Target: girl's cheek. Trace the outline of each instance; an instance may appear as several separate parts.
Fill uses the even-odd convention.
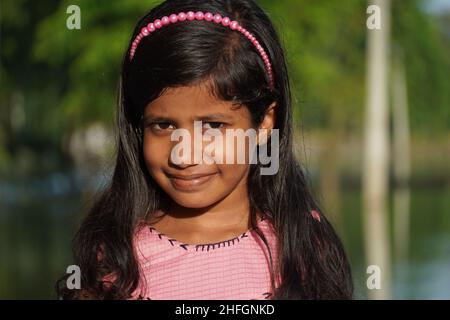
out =
[[[168,139],[160,139],[156,138],[144,137],[143,146],[143,151],[145,160],[147,164],[153,167],[160,166],[164,164],[167,160],[167,158],[170,153],[170,147],[171,149],[170,141],[165,141]]]

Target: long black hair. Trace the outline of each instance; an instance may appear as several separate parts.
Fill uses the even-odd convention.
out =
[[[147,172],[143,156],[141,119],[145,106],[162,94],[165,88],[209,82],[212,94],[225,101],[235,101],[247,107],[255,124],[260,124],[271,102],[276,102],[276,129],[279,129],[279,172],[274,175],[260,175],[260,163],[250,165],[248,180],[248,195],[251,206],[251,225],[266,245],[268,241],[256,226],[256,211],[265,212],[273,225],[277,238],[278,252],[270,254],[278,254],[277,265],[271,263],[273,299],[352,299],[353,289],[350,267],[340,240],[315,201],[302,168],[294,156],[293,141],[293,124],[290,85],[284,51],[274,27],[266,13],[252,0],[167,0],[154,8],[137,23],[127,51],[124,55],[120,85],[117,118],[117,159],[111,182],[98,197],[74,238],[74,260],[82,272],[80,291],[66,290],[63,277],[56,286],[59,298],[125,299],[139,286],[140,273],[133,247],[133,235],[138,223],[162,207],[167,196]],[[132,61],[129,57],[132,42],[141,29],[150,22],[170,14],[190,11],[199,11],[217,13],[235,20],[254,35],[267,52],[273,67],[275,88],[271,90],[263,61],[249,40],[240,34],[218,24],[195,21],[175,24],[161,29],[142,39]],[[311,216],[311,209],[320,212],[320,222]],[[106,284],[103,277],[114,273],[114,280]],[[274,281],[278,276],[281,281],[277,287]]]

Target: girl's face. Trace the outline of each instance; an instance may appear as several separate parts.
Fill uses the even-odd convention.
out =
[[[248,139],[245,139],[245,150],[238,150],[245,153],[245,163],[237,161],[237,148],[243,148],[235,142],[234,151],[235,159],[231,164],[225,160],[220,164],[214,162],[210,164],[194,161],[194,153],[201,148],[200,154],[205,160],[205,147],[213,141],[202,141],[194,143],[194,121],[202,121],[199,131],[203,133],[208,129],[219,129],[224,137],[224,147],[214,152],[223,152],[223,159],[226,159],[226,153],[231,151],[227,145],[225,137],[225,129],[241,129],[246,130],[252,128],[251,116],[249,111],[245,106],[237,107],[231,103],[220,100],[210,95],[205,85],[169,88],[157,99],[153,101],[144,109],[144,136],[143,149],[146,165],[150,174],[156,182],[178,205],[189,208],[204,208],[228,198],[231,202],[238,201],[243,197],[247,197],[247,178],[249,167]],[[181,140],[171,141],[171,135],[175,129],[184,129],[190,132],[190,154],[182,153],[175,162],[171,155],[173,149],[176,145],[180,145]],[[264,120],[261,126],[272,127],[271,121]]]

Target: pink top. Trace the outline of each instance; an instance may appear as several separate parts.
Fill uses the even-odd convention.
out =
[[[135,243],[138,260],[141,271],[141,283],[138,289],[133,294],[133,299],[170,300],[237,300],[270,299],[271,295],[270,270],[270,259],[265,245],[255,231],[251,229],[234,238],[216,243],[204,244],[185,244],[170,238],[161,233],[152,226],[146,225],[138,230],[136,234]],[[276,239],[272,225],[267,218],[263,217],[257,224],[259,228],[264,234],[269,244],[275,269],[277,259],[276,248]]]

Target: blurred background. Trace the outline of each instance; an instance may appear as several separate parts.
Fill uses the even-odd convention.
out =
[[[379,31],[368,30],[367,20],[373,12],[366,13],[371,1],[357,0],[258,0],[276,24],[286,50],[293,87],[297,147],[299,158],[307,169],[313,186],[328,216],[342,237],[352,265],[357,299],[450,299],[450,0],[381,0],[377,3],[386,22]],[[122,59],[135,22],[158,1],[142,0],[56,0],[50,1],[0,0],[0,44],[1,54],[0,85],[0,299],[55,299],[54,283],[71,262],[71,240],[96,191],[100,190],[109,179],[114,163],[114,124],[118,78]],[[376,291],[367,289],[368,265],[379,264],[383,275],[383,289]],[[69,30],[65,22],[73,12],[67,13],[69,5],[78,5],[81,16],[81,29]]]

